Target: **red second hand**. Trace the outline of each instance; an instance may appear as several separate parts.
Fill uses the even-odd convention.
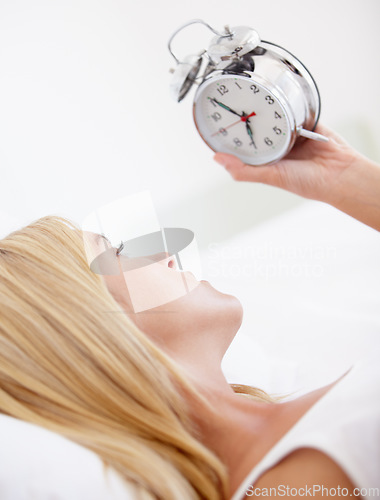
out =
[[[237,121],[225,127],[223,127],[223,130],[225,130],[241,122],[241,121],[246,122],[248,118],[249,118],[256,115],[255,111],[254,113],[253,111],[251,114],[247,116],[243,116]],[[219,130],[213,134],[212,134],[211,138],[212,137],[220,133],[220,130]]]
[[[222,128],[224,130],[225,130],[239,123],[240,123],[241,119],[239,119],[239,120],[227,126]],[[213,134],[212,133],[212,137],[220,133],[220,130],[219,130]]]
[[[241,121],[246,122],[248,118],[249,119],[251,117],[257,115],[255,114],[257,113],[253,112],[247,116],[243,116],[241,117]]]

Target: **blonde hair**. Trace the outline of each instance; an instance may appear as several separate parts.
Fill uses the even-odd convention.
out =
[[[144,499],[185,500],[204,498],[211,500],[226,498],[228,493],[227,471],[223,462],[197,439],[197,430],[190,418],[185,396],[187,390],[195,397],[200,397],[177,366],[142,333],[125,314],[114,314],[120,307],[108,291],[101,277],[90,271],[85,255],[81,231],[71,222],[60,217],[47,216],[0,240],[0,412],[53,430],[97,453],[105,463],[118,471],[124,479],[134,483]],[[269,397],[253,390],[253,396],[268,401]]]

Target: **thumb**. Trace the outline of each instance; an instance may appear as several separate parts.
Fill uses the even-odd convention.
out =
[[[254,166],[245,164],[238,158],[233,155],[225,153],[216,153],[214,156],[214,160],[225,168],[236,181],[257,182],[279,187],[282,187],[282,178],[281,171],[278,165],[276,164],[265,166]]]

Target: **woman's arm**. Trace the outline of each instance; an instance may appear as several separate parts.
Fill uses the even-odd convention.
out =
[[[362,222],[380,231],[380,166],[374,162],[365,158],[357,162],[347,174],[347,178],[343,179],[346,185],[340,196],[336,196],[332,205]]]
[[[273,165],[253,167],[245,164],[233,155],[218,153],[213,157],[218,163],[222,164],[235,180],[242,181],[258,182],[282,188],[304,197],[328,203],[362,222],[380,231],[380,166],[359,153],[351,147],[336,134],[325,127],[318,126],[316,131],[328,137],[330,141],[325,143],[307,140],[295,147],[286,158]]]
[[[286,498],[291,498],[297,500],[304,500],[305,497],[312,497],[316,499],[322,499],[331,498],[336,495],[342,497],[347,496],[359,500],[363,498],[359,495],[360,490],[351,480],[338,464],[324,453],[316,449],[308,448],[299,448],[292,452],[271,469],[263,474],[247,492],[249,497],[268,497],[268,492],[273,492],[273,497],[277,494]]]

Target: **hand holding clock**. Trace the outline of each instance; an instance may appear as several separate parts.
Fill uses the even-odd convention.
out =
[[[218,163],[222,164],[235,180],[240,181],[257,182],[279,187],[307,198],[326,202],[370,226],[380,231],[380,166],[362,155],[347,144],[340,136],[320,124],[315,131],[328,137],[330,141],[325,143],[305,140],[302,144],[296,145],[287,157],[274,164],[266,166],[255,166],[247,165],[235,156],[224,153],[216,153],[214,158]]]

